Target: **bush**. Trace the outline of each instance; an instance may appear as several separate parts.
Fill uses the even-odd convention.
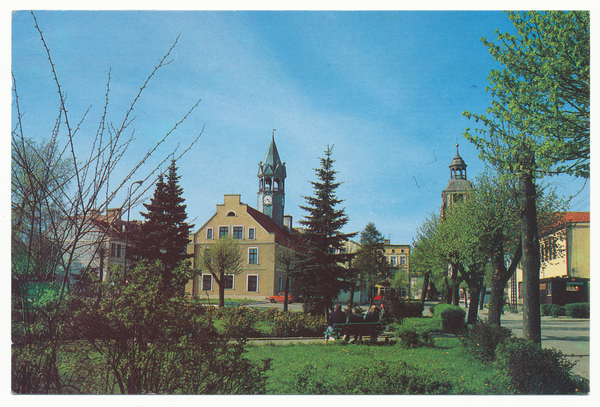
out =
[[[442,323],[442,331],[457,334],[461,334],[466,328],[465,318],[466,312],[462,307],[454,306],[445,309],[440,315]]]
[[[469,353],[478,359],[484,362],[490,362],[494,360],[496,347],[505,340],[511,337],[513,334],[511,330],[506,328],[485,323],[478,323],[470,328],[467,335],[462,340],[463,344],[469,351]]]
[[[341,375],[328,375],[328,366],[320,371],[312,364],[307,364],[297,373],[293,375],[293,382],[291,386],[291,392],[298,394],[417,394],[421,395],[432,394],[451,394],[454,388],[450,381],[437,378],[432,375],[410,366],[403,362],[378,361],[368,365],[355,364],[345,368]]]
[[[557,317],[566,315],[565,307],[562,307],[556,304],[542,304],[541,307],[541,311],[542,315],[547,316]]]
[[[507,376],[516,392],[522,394],[580,394],[589,392],[589,381],[572,374],[572,369],[575,364],[567,360],[561,352],[553,348],[543,348],[534,342],[520,338],[512,337],[497,346],[494,365],[500,372],[500,374]]]
[[[565,305],[566,311],[566,316],[573,318],[590,318],[590,303],[573,303]]]
[[[430,331],[420,332],[413,331],[409,330],[399,330],[397,334],[400,346],[404,348],[421,347],[433,347],[433,339],[429,336]]]

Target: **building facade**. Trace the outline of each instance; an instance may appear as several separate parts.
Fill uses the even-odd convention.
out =
[[[225,194],[223,204],[217,204],[215,213],[190,238],[191,242],[188,246],[188,253],[193,254],[194,268],[203,249],[222,237],[229,236],[237,240],[242,251],[243,270],[240,274],[227,276],[225,283],[225,298],[244,298],[262,300],[284,290],[286,274],[286,261],[292,253],[293,242],[292,217],[284,215],[285,203],[285,181],[286,175],[285,164],[281,161],[273,137],[264,161],[259,163],[258,178],[258,210],[242,202],[239,194]],[[198,274],[186,284],[186,293],[193,297],[218,297],[219,288],[213,276],[208,272],[198,270]]]
[[[564,227],[540,237],[540,300],[543,305],[553,303],[561,305],[573,302],[584,302],[589,301],[590,261],[590,212],[566,212],[563,216]],[[515,274],[511,280],[508,294],[512,303],[523,304],[522,293],[523,271],[518,267]]]

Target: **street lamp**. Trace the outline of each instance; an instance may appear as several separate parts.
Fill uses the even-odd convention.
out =
[[[127,256],[128,248],[128,242],[130,222],[130,213],[131,199],[132,191],[131,190],[133,186],[137,184],[136,188],[133,192],[135,192],[144,181],[139,180],[135,181],[129,186],[128,191],[127,217],[126,230],[126,237],[124,253],[125,257],[124,258],[125,262],[124,273],[125,278],[127,278],[128,266],[128,260]]]

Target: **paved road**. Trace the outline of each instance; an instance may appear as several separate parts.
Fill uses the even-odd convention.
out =
[[[576,363],[573,372],[581,376],[589,379],[590,375],[590,319],[575,319],[564,317],[551,317],[543,316],[541,322],[542,347],[547,348],[554,348],[561,351],[569,360]],[[522,313],[515,314],[507,313],[501,318],[501,325],[512,330],[517,337],[523,337],[523,326]],[[483,321],[488,316],[485,309],[480,315]]]

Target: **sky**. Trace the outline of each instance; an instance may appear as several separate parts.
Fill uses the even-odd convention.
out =
[[[490,70],[500,68],[479,39],[496,40],[495,30],[511,32],[513,27],[501,11],[255,11],[66,11],[35,11],[35,15],[50,51],[61,86],[67,93],[67,108],[73,124],[81,121],[76,147],[81,157],[88,153],[103,111],[109,72],[110,78],[108,121],[118,127],[142,84],[176,40],[169,63],[150,80],[134,110],[135,119],[129,128],[135,138],[115,174],[115,180],[121,180],[138,160],[200,101],[194,110],[131,181],[144,178],[149,170],[179,145],[179,153],[202,132],[196,144],[177,163],[189,220],[198,229],[215,211],[224,194],[241,194],[242,201],[257,208],[258,163],[264,159],[273,134],[281,159],[286,162],[286,214],[292,215],[295,227],[306,213],[299,208],[313,192],[310,182],[316,180],[315,170],[329,145],[340,185],[337,191],[349,220],[343,232],[360,232],[370,221],[394,244],[411,244],[418,228],[431,213],[440,213],[442,191],[450,179],[449,165],[458,150],[468,166],[467,177],[472,180],[486,169],[475,148],[463,137],[466,127],[475,127],[462,112],[484,113],[492,98],[486,91]],[[24,133],[39,140],[49,139],[57,116],[58,98],[48,60],[30,11],[14,11],[11,16],[11,70],[17,85],[20,108],[24,114]],[[580,179],[560,177],[547,180],[563,196],[576,195],[569,209],[587,211],[590,207],[590,186]],[[120,206],[127,194],[123,189],[112,206]],[[131,211],[131,219],[140,219],[140,204]],[[151,187],[145,195],[147,203],[153,191]]]

